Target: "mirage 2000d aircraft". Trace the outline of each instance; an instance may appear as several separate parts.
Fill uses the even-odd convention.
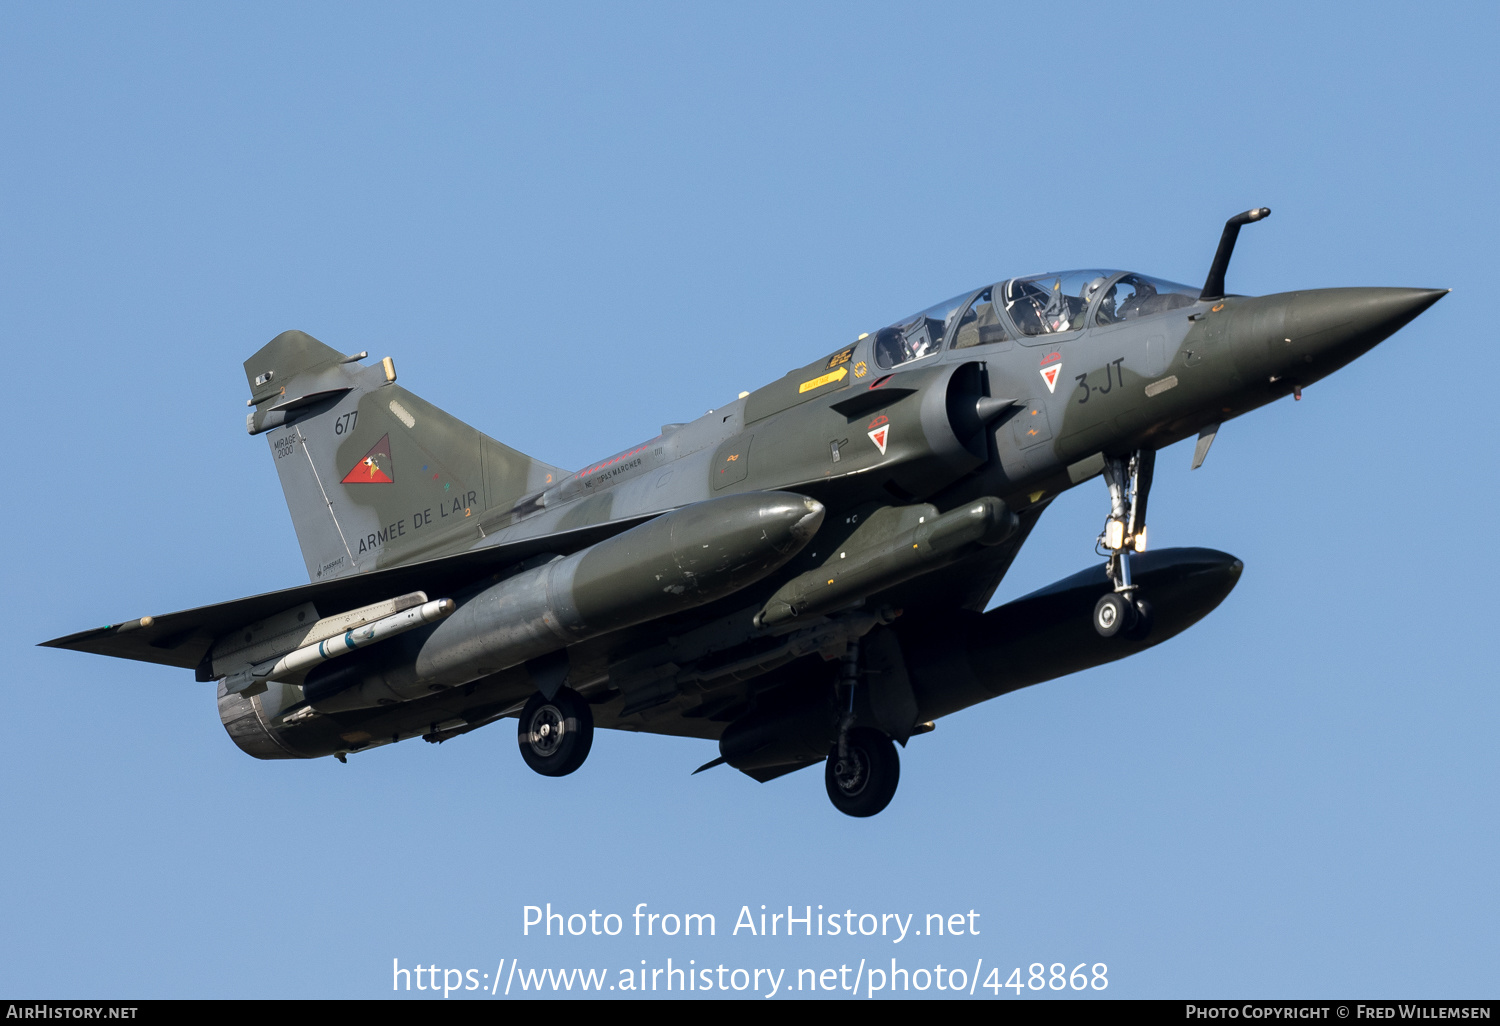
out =
[[[184,612],[145,616],[44,644],[191,669],[216,688],[221,721],[238,747],[260,759],[339,757],[414,737],[437,742],[516,716],[521,757],[537,773],[561,777],[584,764],[596,726],[717,740],[722,762],[762,782],[823,761],[831,801],[852,817],[878,814],[894,796],[900,771],[896,748],[968,705],[1142,651],[1186,629],[1224,600],[1243,568],[1231,554],[1196,547],[1147,552],[1147,504],[1156,450],[1197,433],[1196,468],[1224,422],[1302,389],[1362,355],[1442,297],[1446,290],[1344,287],[1249,297],[1226,294],[1225,274],[1240,227],[1270,213],[1262,207],[1231,218],[1201,290],[1133,272],[1087,270],[1019,277],[971,290],[852,342],[727,405],[574,473],[528,458],[402,389],[390,357],[369,366],[297,330],[280,334],[246,361],[250,435],[266,435],[312,583]],[[1105,562],[988,612],[983,611],[1039,517],[1059,493],[1102,476],[1109,501],[1098,548]]]

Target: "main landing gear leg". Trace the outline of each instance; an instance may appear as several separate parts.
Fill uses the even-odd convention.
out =
[[[854,817],[872,816],[883,810],[893,797],[899,782],[899,759],[893,742],[881,732],[868,727],[855,727],[855,694],[859,679],[859,639],[852,639],[841,662],[840,682],[845,696],[845,710],[839,722],[838,738],[827,759],[825,774],[825,785],[831,801],[838,810]]]
[[[1131,575],[1131,553],[1144,553],[1146,546],[1146,511],[1156,454],[1154,450],[1136,450],[1127,458],[1106,458],[1104,473],[1110,496],[1111,511],[1098,542],[1110,553],[1106,573],[1114,585],[1113,591],[1101,597],[1094,610],[1094,627],[1104,637],[1124,636],[1136,640],[1143,640],[1151,629],[1151,607],[1140,595]]]

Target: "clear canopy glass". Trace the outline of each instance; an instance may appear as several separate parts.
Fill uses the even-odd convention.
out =
[[[963,307],[971,292],[966,292],[902,320],[877,333],[874,351],[878,364],[887,368],[935,354],[939,351],[950,321]]]
[[[993,299],[997,287],[992,287],[984,290],[974,299],[962,315],[954,336],[953,348],[960,349],[996,342],[1009,338],[1010,334],[1003,324]]]
[[[1094,321],[1100,325],[1114,324],[1189,306],[1199,300],[1201,289],[1131,272],[1122,276],[1109,287],[1101,299]]]
[[[1114,272],[1099,270],[1075,270],[1008,280],[1001,286],[1003,306],[1018,330],[1024,335],[1033,336],[1063,333],[1082,329],[1088,308],[1100,289]]]
[[[954,348],[965,348],[1003,340],[1014,335],[1000,314],[1002,308],[1017,333],[1033,337],[1082,331],[1093,308],[1093,324],[1107,326],[1190,306],[1198,301],[1201,289],[1137,273],[1114,270],[1085,269],[1014,278],[981,291],[962,294],[903,319],[875,334],[874,351],[878,365],[888,368],[936,354],[951,328]]]

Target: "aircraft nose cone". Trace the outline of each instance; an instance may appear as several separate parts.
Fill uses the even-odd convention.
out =
[[[1298,292],[1292,302],[1286,321],[1285,344],[1309,366],[1312,376],[1321,377],[1350,362],[1393,334],[1448,293],[1444,289],[1385,288],[1339,288]]]

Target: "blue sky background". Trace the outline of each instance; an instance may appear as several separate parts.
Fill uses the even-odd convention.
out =
[[[0,337],[4,355],[5,609],[0,635],[0,994],[20,996],[382,996],[392,960],[488,971],[502,957],[528,965],[817,967],[898,958],[903,966],[1107,962],[1111,996],[1494,996],[1500,987],[1495,524],[1497,42],[1495,5],[1197,5],[94,5],[8,4],[0,16]],[[264,442],[245,436],[242,360],[278,332],[296,326],[343,350],[394,356],[404,385],[522,451],[575,468],[688,419],[896,317],[983,282],[1062,267],[1118,266],[1200,283],[1227,215],[1261,204],[1276,213],[1243,234],[1228,283],[1245,294],[1348,284],[1453,287],[1453,294],[1377,350],[1305,394],[1226,425],[1203,469],[1189,474],[1190,443],[1164,452],[1152,501],[1152,545],[1213,545],[1245,560],[1239,589],[1199,627],[1148,653],[961,712],[906,748],[898,797],[873,821],[847,820],[828,805],[818,769],[760,785],[727,769],[687,776],[717,751],[708,742],[602,732],[583,770],[553,781],[526,771],[503,724],[437,747],[410,741],[349,760],[260,764],[237,751],[217,722],[211,688],[178,671],[32,647],[64,632],[300,583],[304,569]],[[980,911],[981,936],[888,941],[725,937],[741,904],[901,913]],[[1010,598],[1089,565],[1106,498],[1096,481],[1053,505],[998,594]],[[713,911],[714,941],[521,938],[521,906],[549,902],[566,911]]]

